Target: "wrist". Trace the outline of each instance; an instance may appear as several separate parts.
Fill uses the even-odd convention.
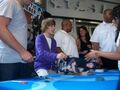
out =
[[[99,51],[95,51],[95,55],[98,57],[100,57],[100,52]]]
[[[21,54],[27,51],[25,50],[27,49],[23,48],[17,51],[19,52],[17,53]]]

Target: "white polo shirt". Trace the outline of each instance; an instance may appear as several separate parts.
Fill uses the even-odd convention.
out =
[[[69,34],[63,30],[58,30],[55,34],[55,36],[54,37],[57,43],[57,47],[60,47],[61,48],[63,52],[71,57],[79,57],[77,48],[75,39]]]
[[[94,31],[92,36],[91,37],[90,41],[92,42],[96,42],[99,43],[100,49],[102,51],[108,51],[106,52],[116,51],[115,36],[115,31],[117,30],[114,24],[110,23],[107,23],[103,22],[97,26]]]

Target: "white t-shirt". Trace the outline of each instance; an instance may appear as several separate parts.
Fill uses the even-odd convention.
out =
[[[16,39],[22,46],[26,48],[27,46],[27,23],[25,15],[23,9],[20,5],[18,1],[19,0],[0,0],[0,16],[3,16],[11,19],[11,21],[9,25],[8,26],[9,31],[11,32]],[[15,50],[11,48],[1,40],[0,41],[0,63],[13,63],[20,62],[24,62],[20,56]]]
[[[51,48],[51,42],[52,42],[51,38],[49,38],[46,36],[44,37],[46,38],[49,48],[50,50]]]
[[[79,57],[77,48],[75,40],[72,36],[63,30],[58,30],[55,34],[55,36],[54,37],[57,43],[57,47],[60,47],[64,53],[70,56],[71,57]]]
[[[108,51],[106,52],[116,51],[115,36],[116,26],[115,28],[114,24],[110,23],[106,23],[104,22],[100,24],[95,28],[95,31],[94,31],[92,36],[91,37],[90,41],[92,42],[96,42],[99,43],[100,49],[102,51]]]
[[[118,35],[117,42],[116,43],[117,47],[120,46],[120,31],[119,33],[119,37]],[[120,59],[118,62],[118,67],[120,71]]]

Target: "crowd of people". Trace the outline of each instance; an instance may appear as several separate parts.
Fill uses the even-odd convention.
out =
[[[67,66],[73,65],[72,66],[74,70],[72,71],[75,72],[77,66],[80,73],[81,70],[80,67],[85,68],[95,68],[94,64],[95,65],[100,65],[102,66],[98,68],[109,69],[120,69],[120,33],[119,35],[120,29],[120,6],[118,6],[112,9],[108,9],[104,10],[103,15],[103,22],[96,27],[91,37],[90,36],[86,26],[81,26],[78,31],[78,33],[77,40],[68,33],[72,31],[72,22],[68,19],[64,19],[61,23],[61,29],[56,31],[55,32],[55,27],[56,23],[54,19],[55,18],[47,18],[42,21],[41,26],[41,34],[40,34],[36,36],[35,45],[35,55],[36,57],[34,61],[33,56],[28,50],[27,52],[27,22],[24,11],[22,7],[25,5],[31,4],[33,0],[2,0],[0,3],[0,73],[1,73],[0,77],[0,81],[7,80],[22,78],[30,77],[32,72],[32,71],[29,66],[34,63],[34,69],[38,76],[46,76],[50,73],[56,73],[54,72],[56,68],[57,67],[55,67],[59,60],[64,60],[67,64],[68,57],[70,61],[70,58],[75,59],[73,63]],[[94,61],[94,63],[90,62],[93,58],[97,58],[99,60],[98,62]],[[117,62],[118,60],[118,64],[117,66]]]

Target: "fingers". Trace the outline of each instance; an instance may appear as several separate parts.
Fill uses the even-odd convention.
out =
[[[27,52],[29,51],[25,51],[21,54],[21,58],[25,61],[27,62],[31,62],[35,59],[34,58],[31,53]]]
[[[90,54],[89,52],[86,56],[85,54],[85,60],[89,61],[91,59]]]
[[[92,59],[88,57],[85,57],[86,62],[87,61],[90,61]]]
[[[89,53],[85,55],[85,60],[89,61],[91,59],[96,57],[94,49],[93,51],[92,49],[90,53],[89,51]]]
[[[27,57],[23,57],[23,60],[27,62],[33,62],[34,58],[32,57],[29,58],[28,55]]]
[[[65,54],[61,52],[62,53],[57,54],[57,59],[62,59],[66,60],[67,57],[69,57]]]

